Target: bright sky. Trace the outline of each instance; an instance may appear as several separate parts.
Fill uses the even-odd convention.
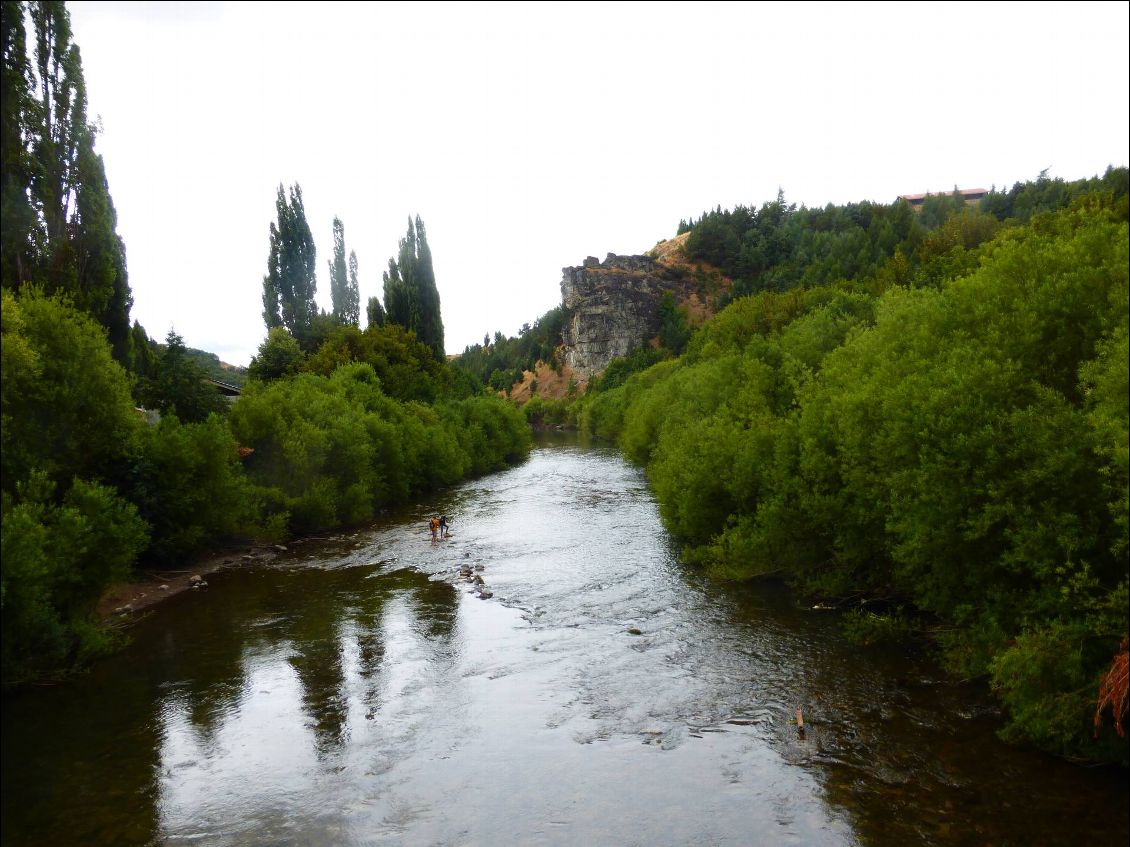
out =
[[[901,193],[1012,185],[1048,169],[1051,175],[1077,180],[1129,162],[1130,3],[522,4],[70,2],[74,37],[82,52],[92,117],[101,116],[104,129],[98,141],[126,247],[135,318],[159,341],[173,326],[188,344],[245,365],[264,337],[261,295],[278,184],[300,183],[318,250],[319,303],[328,310],[333,215],[345,223],[346,248],[357,252],[362,304],[382,291],[381,275],[411,216],[422,216],[432,250],[449,354],[500,330],[510,336],[560,302],[561,268],[609,253],[637,254],[674,235],[679,220],[716,206],[761,205],[783,188],[788,201],[811,207],[869,199],[888,203]]]

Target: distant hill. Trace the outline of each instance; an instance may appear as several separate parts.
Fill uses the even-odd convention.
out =
[[[191,360],[212,379],[241,387],[247,382],[247,368],[234,365],[221,361],[216,354],[194,348],[186,348],[187,353]],[[154,344],[159,357],[167,347],[163,344]]]

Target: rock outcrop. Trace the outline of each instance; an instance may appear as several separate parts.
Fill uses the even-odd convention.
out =
[[[658,334],[660,326],[660,302],[665,292],[671,292],[678,303],[694,295],[698,283],[684,269],[671,267],[646,256],[620,256],[610,253],[602,263],[593,257],[586,258],[581,267],[564,267],[561,285],[563,304],[569,316],[562,330],[565,363],[585,382],[602,372],[613,358],[627,355]]]

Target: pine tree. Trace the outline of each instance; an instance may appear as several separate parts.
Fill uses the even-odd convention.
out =
[[[268,330],[277,325],[285,326],[302,346],[309,342],[314,318],[318,311],[315,303],[316,283],[316,251],[312,233],[306,220],[301,189],[297,184],[291,187],[288,200],[281,183],[278,189],[276,206],[278,222],[270,224],[270,240],[268,270],[263,282],[264,319]]]

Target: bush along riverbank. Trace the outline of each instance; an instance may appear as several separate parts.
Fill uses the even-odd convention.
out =
[[[822,598],[884,597],[905,610],[890,626],[855,621],[856,631],[907,629],[907,620],[930,620],[930,633],[953,674],[986,679],[1010,716],[1003,736],[1073,758],[1126,763],[1125,674],[1117,691],[1128,626],[1128,243],[1126,191],[1077,195],[1068,207],[1001,223],[977,208],[957,212],[909,257],[900,253],[868,273],[823,285],[762,292],[736,300],[693,335],[685,354],[638,371],[618,387],[583,398],[576,410],[584,432],[616,441],[629,458],[646,466],[667,526],[686,546],[687,554],[720,578],[745,579],[784,573],[802,590]]]
[[[63,674],[113,646],[114,637],[99,626],[95,608],[107,586],[128,581],[135,568],[161,573],[235,538],[280,544],[292,537],[368,521],[382,508],[402,503],[419,494],[522,461],[530,448],[530,430],[518,409],[498,398],[441,388],[432,403],[388,397],[372,363],[352,361],[333,368],[328,376],[308,372],[251,382],[226,415],[214,411],[196,422],[181,421],[173,407],[153,426],[134,407],[131,376],[113,358],[103,328],[62,300],[29,292],[16,296],[3,292],[3,624],[3,683]]]

